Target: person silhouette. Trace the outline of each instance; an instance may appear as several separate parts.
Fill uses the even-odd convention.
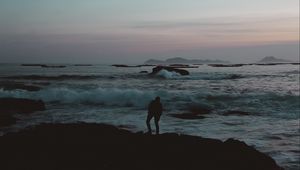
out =
[[[150,123],[151,119],[154,117],[155,124],[156,128],[156,134],[159,134],[159,121],[162,114],[162,112],[163,108],[161,103],[160,102],[160,97],[158,96],[154,99],[156,100],[153,100],[149,103],[148,108],[148,113],[146,122],[148,130],[148,133],[151,134],[152,134],[152,131]]]

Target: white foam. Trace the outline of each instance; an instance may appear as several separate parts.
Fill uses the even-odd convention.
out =
[[[169,79],[175,78],[180,76],[180,74],[175,72],[171,72],[164,69],[163,69],[157,73],[157,75],[164,78]]]

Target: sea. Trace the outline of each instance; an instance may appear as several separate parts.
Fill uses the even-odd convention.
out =
[[[19,64],[0,64],[0,83],[14,82],[41,87],[40,91],[31,91],[16,89],[6,90],[0,87],[0,97],[11,97],[41,100],[46,103],[46,110],[27,115],[20,114],[14,115],[19,119],[16,124],[0,129],[1,134],[26,128],[26,127],[43,123],[75,123],[80,122],[113,124],[136,132],[147,130],[145,122],[147,114],[147,106],[156,96],[160,96],[164,110],[160,122],[161,133],[172,132],[219,139],[224,141],[229,138],[241,140],[260,151],[269,155],[281,166],[288,170],[300,170],[300,114],[299,65],[288,64],[280,65],[245,65],[241,67],[212,67],[205,64],[195,68],[186,68],[191,74],[186,76],[164,70],[153,76],[140,72],[145,71],[150,73],[153,67],[115,67],[108,65],[77,66],[69,64],[62,68],[44,68],[36,66],[23,66]],[[189,120],[172,117],[172,114],[188,113],[193,108],[205,108],[212,111],[202,119]],[[229,111],[239,111],[248,114],[244,115],[225,115]]]

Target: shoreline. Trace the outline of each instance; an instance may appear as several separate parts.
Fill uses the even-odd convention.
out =
[[[236,170],[240,169],[247,170],[282,170],[271,157],[258,151],[241,141],[229,139],[224,142],[219,140],[186,135],[181,135],[174,133],[166,133],[158,135],[149,135],[142,132],[134,133],[111,125],[103,124],[99,124],[77,123],[78,124],[43,124],[27,128],[19,132],[10,133],[6,134],[0,138],[1,169],[41,169],[45,170],[50,169],[142,169],[170,169],[174,170],[179,169],[199,169],[214,170],[225,169]]]

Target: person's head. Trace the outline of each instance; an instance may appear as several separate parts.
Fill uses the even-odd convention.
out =
[[[160,102],[160,97],[158,95],[155,99],[156,102]]]

